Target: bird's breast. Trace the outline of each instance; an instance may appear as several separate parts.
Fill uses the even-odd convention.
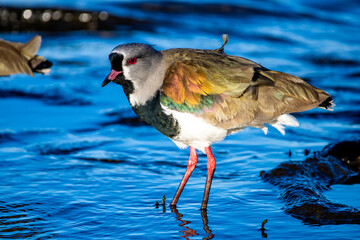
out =
[[[205,147],[212,145],[212,143],[221,141],[225,138],[227,134],[227,130],[224,129],[211,124],[207,122],[202,118],[190,113],[181,112],[174,110],[172,110],[164,106],[162,106],[166,114],[173,117],[177,122],[179,126],[179,134],[172,138],[172,139],[181,149],[187,146],[191,146],[197,149],[204,151]]]
[[[177,136],[180,132],[179,125],[176,119],[171,115],[166,114],[162,108],[160,104],[160,93],[157,93],[152,99],[148,100],[145,104],[141,105],[135,105],[131,107],[137,115],[143,120],[149,124],[168,137],[173,138]]]

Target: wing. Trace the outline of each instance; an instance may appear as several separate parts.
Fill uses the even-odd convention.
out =
[[[28,60],[29,60],[35,56],[39,49],[40,48],[42,39],[41,36],[37,35],[36,35],[26,43],[21,46],[21,52],[24,57]]]
[[[304,111],[316,107],[329,96],[325,92],[310,85],[299,78],[288,74],[269,70],[247,59],[227,55],[219,51],[184,50],[179,54],[177,49],[176,58],[166,72],[161,94],[161,103],[168,108],[182,112],[188,112],[193,113],[213,124],[229,130],[247,126],[262,127],[264,123],[270,122],[275,118],[285,113]]]
[[[13,74],[18,73],[25,73],[33,76],[33,72],[32,71],[28,65],[28,61],[20,54],[19,50],[14,47],[6,42],[7,41],[0,41],[0,76],[4,76]]]
[[[189,108],[201,108],[201,101],[208,96],[218,95],[224,93],[228,95],[236,97],[241,96],[246,89],[251,85],[258,85],[265,81],[251,81],[257,68],[260,72],[262,67],[255,63],[245,59],[226,55],[221,52],[211,51],[193,51],[185,49],[172,49],[173,52],[183,51],[175,54],[177,58],[168,69],[165,75],[164,84],[162,90],[165,96],[167,96],[169,101],[175,103],[176,108],[186,107]],[[267,78],[265,82],[272,83]]]

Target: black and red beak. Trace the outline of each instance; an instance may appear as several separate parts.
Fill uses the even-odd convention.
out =
[[[112,68],[110,73],[105,79],[102,83],[101,87],[104,87],[105,86],[112,81],[114,81],[118,75],[122,74],[124,72],[120,71],[117,71],[113,69]]]

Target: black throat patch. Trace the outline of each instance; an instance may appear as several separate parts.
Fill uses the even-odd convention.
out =
[[[132,108],[137,115],[143,120],[155,128],[166,136],[172,138],[178,135],[180,131],[179,125],[176,119],[171,115],[165,114],[160,104],[160,92],[158,91],[154,97],[146,102],[144,105],[140,105],[132,106]],[[125,87],[124,90],[125,92]]]
[[[131,95],[134,91],[134,86],[132,82],[128,80],[127,80],[123,77],[124,78],[120,81],[118,83],[116,79],[114,82],[115,82],[122,85],[123,87],[124,92],[126,96],[128,99],[129,101],[130,99],[129,100],[130,93]]]

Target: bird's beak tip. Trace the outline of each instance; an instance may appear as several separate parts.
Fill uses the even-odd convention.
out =
[[[104,78],[106,79],[102,82],[101,87],[104,87],[110,82],[112,81],[107,78]]]

